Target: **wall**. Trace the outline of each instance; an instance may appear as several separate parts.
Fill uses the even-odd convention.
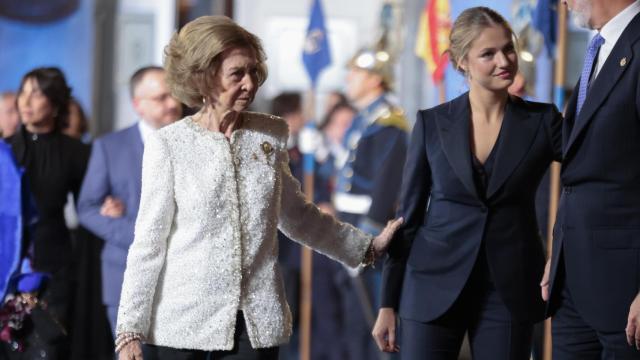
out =
[[[81,0],[77,10],[64,19],[50,23],[36,24],[22,22],[0,17],[0,92],[7,91],[17,91],[22,76],[31,69],[44,66],[56,66],[62,69],[66,75],[68,82],[73,89],[73,96],[77,97],[87,112],[91,115],[93,50],[93,22],[94,0]]]

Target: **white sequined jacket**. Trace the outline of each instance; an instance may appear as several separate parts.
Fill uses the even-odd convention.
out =
[[[175,348],[206,350],[230,350],[233,346],[237,311],[243,311],[252,348],[272,347],[287,342],[291,332],[291,318],[277,261],[277,228],[289,237],[353,268],[361,262],[372,238],[353,227],[320,212],[317,207],[306,201],[299,184],[289,172],[287,147],[288,127],[282,119],[264,114],[245,112],[243,127],[234,131],[229,141],[223,134],[205,130],[188,117],[158,131],[146,141],[143,160],[141,202],[135,229],[135,239],[129,250],[118,316],[117,333],[133,332],[141,334],[148,343]]]

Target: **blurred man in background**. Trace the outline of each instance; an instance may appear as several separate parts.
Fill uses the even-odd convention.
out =
[[[81,224],[105,241],[101,257],[102,269],[103,302],[107,309],[107,313],[112,331],[115,335],[116,319],[128,249],[133,240],[135,223],[140,200],[142,158],[145,139],[153,132],[179,119],[181,115],[181,104],[172,97],[165,81],[165,73],[161,67],[149,66],[140,69],[133,74],[130,81],[130,89],[133,107],[139,118],[135,124],[123,130],[112,133],[98,139],[94,142],[86,175],[81,190],[77,207]]]

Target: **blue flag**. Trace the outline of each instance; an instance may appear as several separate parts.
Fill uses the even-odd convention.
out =
[[[304,44],[302,59],[311,81],[313,87],[315,88],[319,74],[326,67],[331,63],[331,56],[329,46],[327,33],[325,25],[324,16],[320,0],[314,0],[311,12],[309,24]]]
[[[545,46],[550,57],[554,58],[557,32],[557,12],[558,0],[539,0],[535,9],[533,16],[533,24],[536,29],[541,32],[544,38]]]

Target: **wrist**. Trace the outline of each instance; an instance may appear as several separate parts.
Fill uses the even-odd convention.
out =
[[[126,333],[121,333],[117,335],[115,342],[115,352],[118,353],[126,346],[131,343],[135,341],[139,341],[138,342],[142,341],[142,335],[138,333],[130,332],[124,332]]]
[[[372,239],[365,253],[364,257],[362,261],[362,265],[366,267],[371,266],[372,268],[374,264],[377,257],[373,239]]]

